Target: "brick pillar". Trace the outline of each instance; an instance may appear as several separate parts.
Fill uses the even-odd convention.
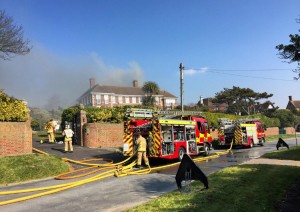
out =
[[[78,144],[80,144],[80,146],[83,146],[84,143],[83,138],[83,125],[87,123],[86,113],[83,109],[83,108],[82,104],[80,107],[80,111],[76,114],[76,124],[75,122],[76,128],[76,136]]]

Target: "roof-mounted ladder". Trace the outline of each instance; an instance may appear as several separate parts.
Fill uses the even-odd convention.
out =
[[[153,111],[150,109],[140,109],[130,108],[132,109],[127,109],[126,113],[126,117],[142,118],[152,118],[153,116]]]
[[[240,123],[253,122],[260,121],[260,118],[251,118],[249,119],[239,119],[238,122]]]
[[[127,109],[126,114],[127,117],[138,118],[151,118],[155,117],[174,116],[189,116],[194,115],[198,116],[202,114],[202,112],[198,111],[180,111],[162,110],[154,111],[151,109],[146,109],[130,108],[132,109]]]

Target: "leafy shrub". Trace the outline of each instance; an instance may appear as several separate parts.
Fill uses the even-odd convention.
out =
[[[103,107],[99,108],[95,107],[86,107],[83,109],[86,113],[88,123],[103,122],[118,123],[122,123],[124,119],[126,111],[129,108],[153,109],[153,107],[137,106],[131,107],[133,106],[120,106],[113,108]],[[218,118],[228,118],[233,120],[251,118],[258,118],[268,127],[279,127],[280,123],[279,119],[275,118],[269,118],[263,115],[258,114],[251,116],[238,116],[230,114],[218,113],[207,112],[203,112],[202,115],[208,119],[210,125],[213,124],[216,128],[218,125]],[[76,113],[80,110],[78,106],[76,106],[63,110],[62,121],[64,125],[64,121],[73,122],[75,117]]]
[[[280,119],[276,116],[275,116],[272,118],[270,118],[264,115],[260,114],[255,114],[257,115],[246,116],[246,118],[259,118],[261,122],[267,126],[268,127],[280,127],[281,123]]]
[[[279,127],[280,125],[280,120],[277,118],[269,118],[263,115],[259,114],[248,116],[236,116],[236,115],[220,113],[205,112],[204,111],[203,116],[206,117],[209,122],[209,124],[213,124],[214,126],[218,126],[218,119],[221,118],[226,118],[234,120],[242,119],[259,118],[262,123],[268,127]]]
[[[1,90],[0,91],[0,121],[11,122],[23,122],[27,120],[28,120],[29,116],[29,111],[28,111],[26,106],[22,101],[17,99],[13,97],[10,97],[7,95]]]
[[[276,111],[275,111],[273,115],[273,117],[277,117],[280,121],[280,128],[289,127],[294,127],[296,119],[295,120],[295,116],[290,110],[284,109],[280,109]]]
[[[65,108],[63,112],[62,113],[62,128],[64,129],[66,121],[67,122],[74,122],[75,116],[79,111],[80,110],[79,106],[72,106],[74,107],[70,107],[66,109]]]

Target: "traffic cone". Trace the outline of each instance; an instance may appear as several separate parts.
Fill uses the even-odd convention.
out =
[[[41,139],[40,142],[42,144],[45,142]]]

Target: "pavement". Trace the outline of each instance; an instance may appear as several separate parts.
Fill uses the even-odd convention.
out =
[[[263,158],[257,158],[250,160],[243,163],[241,164],[260,164],[277,165],[294,166],[300,167],[300,161],[286,160],[271,159]]]

